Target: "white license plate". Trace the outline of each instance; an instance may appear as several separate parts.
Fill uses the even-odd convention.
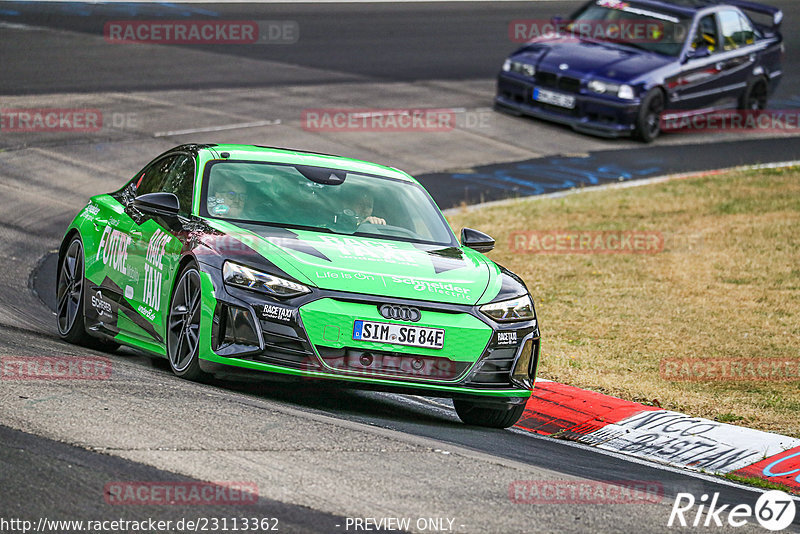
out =
[[[533,99],[539,102],[566,108],[571,109],[575,108],[575,97],[547,90],[536,88],[533,93]]]
[[[417,347],[436,349],[442,349],[444,345],[444,329],[366,321],[356,319],[354,323],[353,340],[379,342]]]

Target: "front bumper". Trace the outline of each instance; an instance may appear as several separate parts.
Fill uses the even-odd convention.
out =
[[[534,89],[538,87],[534,80],[502,73],[498,77],[495,103],[498,108],[570,126],[577,131],[610,138],[630,136],[634,132],[639,106],[639,101],[620,102],[570,91],[569,95],[575,97],[575,107],[571,109],[541,103],[533,99]],[[539,88],[552,90],[549,86]],[[565,92],[554,89],[558,92]]]
[[[528,398],[534,382],[539,353],[539,331],[536,321],[507,324],[494,323],[470,306],[374,297],[319,290],[288,302],[277,302],[253,293],[215,284],[207,277],[203,295],[213,294],[204,307],[203,322],[211,327],[201,329],[200,365],[207,372],[235,374],[236,368],[274,373],[298,379],[329,380],[360,388],[454,398],[483,398],[487,401],[515,404]],[[445,347],[441,349],[409,347],[352,339],[354,319],[445,329]],[[379,305],[385,303],[418,307],[423,317],[415,323],[383,319],[378,312]]]

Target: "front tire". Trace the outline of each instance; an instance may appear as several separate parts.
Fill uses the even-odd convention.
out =
[[[664,95],[660,89],[654,88],[649,91],[642,100],[637,119],[635,134],[638,139],[646,143],[649,143],[656,139],[661,133],[661,115],[664,110],[665,105],[664,100]]]
[[[200,319],[202,295],[200,273],[195,264],[191,263],[182,270],[174,289],[170,303],[167,323],[166,342],[167,354],[171,370],[175,375],[188,380],[199,380],[207,375],[200,369],[199,356]]]
[[[507,428],[513,426],[521,417],[526,404],[515,405],[511,407],[503,406],[499,406],[496,408],[478,404],[466,400],[458,399],[453,399],[453,403],[456,411],[459,417],[465,424],[470,425],[494,428]]]

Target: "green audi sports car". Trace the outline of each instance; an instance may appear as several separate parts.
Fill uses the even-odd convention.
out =
[[[459,242],[425,188],[407,174],[393,168],[342,157],[268,147],[236,145],[181,145],[159,156],[115,192],[92,197],[69,226],[59,250],[57,282],[57,324],[63,340],[111,350],[122,344],[167,358],[175,375],[194,380],[209,374],[259,371],[316,380],[335,380],[362,388],[452,398],[459,417],[468,424],[507,428],[518,420],[533,387],[539,352],[539,331],[533,301],[522,279],[483,256],[495,246],[492,237],[465,227]]]

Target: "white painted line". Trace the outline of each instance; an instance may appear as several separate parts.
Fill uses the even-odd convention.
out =
[[[648,185],[666,182],[674,180],[685,179],[729,172],[736,172],[754,170],[773,169],[800,166],[800,159],[791,161],[741,166],[711,170],[686,172],[643,179],[633,179],[628,181],[592,186],[588,186],[538,195],[533,195],[500,200],[442,210],[445,215],[473,211],[487,207],[492,207],[508,205],[521,201],[532,201],[550,198],[559,198],[574,194],[587,193],[612,189],[621,189]]]
[[[156,132],[152,135],[155,137],[166,137],[198,133],[202,133],[222,131],[247,128],[276,125],[282,124],[280,119],[276,119],[274,120],[268,120],[234,124],[188,129],[160,132]]]

